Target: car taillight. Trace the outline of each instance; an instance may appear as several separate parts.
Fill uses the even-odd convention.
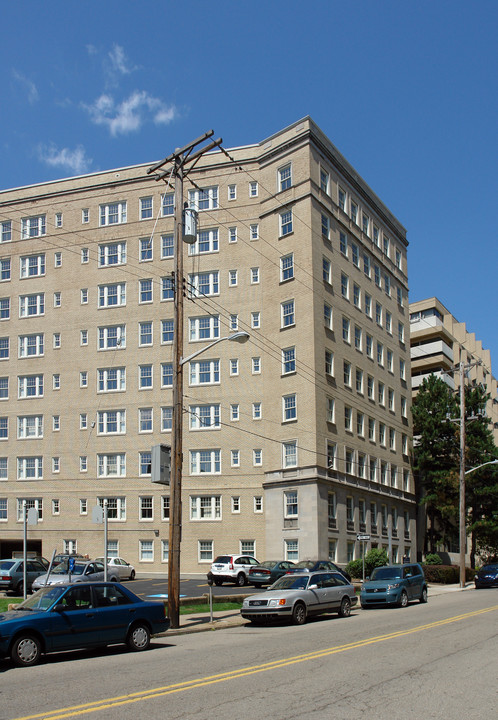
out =
[[[229,569],[232,570],[234,569],[233,561],[233,557],[230,558]]]
[[[0,576],[0,580],[5,580],[5,581],[10,579],[10,576],[8,576],[2,575],[4,576]]]

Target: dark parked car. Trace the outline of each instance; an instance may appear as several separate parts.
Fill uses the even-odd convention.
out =
[[[493,564],[489,564],[482,567],[475,576],[474,580],[476,589],[484,588],[489,587],[498,587],[498,562]]]
[[[72,585],[56,585],[44,587],[14,609],[0,614],[0,657],[10,656],[14,664],[21,666],[31,666],[38,662],[42,653],[61,651],[120,643],[126,643],[131,650],[140,651],[149,648],[151,635],[166,631],[169,626],[163,603],[142,600],[119,583],[101,583],[95,582]]]
[[[327,560],[302,560],[291,567],[287,572],[313,572],[322,570],[332,572],[340,572],[350,583],[351,579],[349,574],[331,561]]]
[[[67,563],[70,558],[74,558],[75,560],[80,559],[84,559],[84,556],[78,553],[60,553],[55,555],[53,561],[53,568],[63,563]]]
[[[24,564],[22,559],[10,558],[12,559],[0,560],[0,590],[13,591],[20,595],[24,594]],[[27,590],[30,590],[35,579],[41,575],[45,574],[47,571],[46,567],[37,559],[28,559],[26,568],[27,576]]]
[[[272,584],[279,578],[286,574],[288,570],[295,565],[290,561],[275,561],[269,560],[249,569],[248,583],[260,588],[263,585]]]
[[[377,605],[396,605],[400,607],[406,607],[411,600],[417,600],[423,603],[427,602],[427,585],[422,566],[416,563],[385,566],[375,568],[370,576],[363,585],[360,598],[362,608]]]
[[[335,572],[302,572],[288,574],[279,579],[263,593],[251,595],[244,599],[241,611],[242,617],[249,620],[253,623],[260,623],[278,619],[286,619],[300,625],[306,622],[307,616],[328,612],[337,612],[342,618],[350,615],[351,608],[358,602],[353,585],[346,581],[342,574]]]

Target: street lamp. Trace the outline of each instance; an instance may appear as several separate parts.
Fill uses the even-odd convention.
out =
[[[174,417],[171,451],[170,498],[171,509],[170,514],[169,552],[168,563],[168,611],[171,628],[179,628],[180,557],[182,514],[181,496],[183,455],[183,427],[182,423],[183,405],[183,366],[188,362],[220,342],[225,341],[246,342],[250,336],[247,331],[239,331],[217,339],[185,357],[175,353],[173,377],[173,395]],[[180,344],[179,350],[183,349]]]
[[[490,465],[498,464],[498,459],[494,459],[496,460],[488,461],[477,466],[466,471],[465,470],[465,475],[466,475],[485,466]]]

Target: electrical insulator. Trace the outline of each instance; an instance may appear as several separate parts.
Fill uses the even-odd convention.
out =
[[[197,239],[197,231],[198,215],[197,211],[186,207],[183,211],[183,241],[189,244],[195,243]]]

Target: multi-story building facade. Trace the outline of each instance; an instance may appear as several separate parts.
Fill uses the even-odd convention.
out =
[[[205,572],[216,554],[242,551],[265,557],[330,557],[341,564],[360,555],[357,532],[372,536],[366,546],[389,547],[393,560],[415,553],[416,504],[409,458],[411,433],[406,230],[309,117],[256,144],[203,155],[185,183],[185,199],[200,212],[198,241],[184,250],[185,358],[214,340],[243,329],[251,335],[244,345],[222,341],[185,365],[184,396],[182,571]],[[0,343],[0,555],[21,548],[23,500],[39,511],[39,523],[28,528],[29,548],[49,556],[54,549],[103,554],[103,527],[93,523],[93,506],[109,502],[109,554],[120,554],[147,571],[166,571],[168,553],[169,488],[150,483],[150,448],[171,437],[174,314],[173,309],[173,189],[168,182],[156,182],[141,165],[0,192],[1,258]]]
[[[415,395],[422,381],[431,374],[438,376],[454,390],[459,389],[459,373],[456,369],[461,361],[469,367],[466,371],[467,382],[482,384],[490,395],[486,408],[487,415],[491,422],[490,427],[493,431],[495,444],[498,445],[498,394],[497,381],[492,372],[490,351],[483,348],[481,341],[477,340],[475,334],[467,331],[465,322],[459,322],[436,297],[410,303],[410,335],[412,388]]]

